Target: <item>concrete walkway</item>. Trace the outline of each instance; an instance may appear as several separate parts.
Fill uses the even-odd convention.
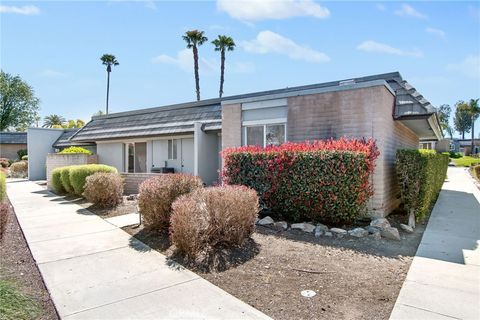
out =
[[[8,181],[7,192],[31,251],[60,316],[64,319],[270,319],[266,315],[234,297],[195,274],[168,260],[161,254],[135,239],[114,225],[93,214],[79,206],[47,192],[40,186],[32,182],[24,181]]]
[[[391,315],[391,319],[480,319],[480,192],[474,184],[472,179],[464,168],[448,168],[448,179],[445,183],[430,218],[421,242],[408,273]]]

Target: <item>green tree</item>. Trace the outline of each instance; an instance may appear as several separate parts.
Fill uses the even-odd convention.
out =
[[[187,44],[187,49],[192,49],[193,53],[194,63],[194,72],[196,87],[196,91],[197,101],[200,101],[200,86],[199,73],[199,69],[198,58],[199,60],[198,51],[198,47],[200,46],[208,40],[208,38],[204,36],[204,32],[197,30],[190,30],[185,33],[182,37]]]
[[[114,55],[110,54],[105,54],[99,59],[102,61],[102,65],[106,65],[107,77],[107,82],[106,103],[106,114],[108,114],[109,96],[109,92],[110,74],[112,71],[112,66],[117,66],[120,64],[119,63]]]
[[[75,120],[77,121],[73,120],[68,120],[66,124],[65,122],[62,126],[64,128],[69,128],[67,129],[74,128],[80,128],[84,126],[85,124],[85,122],[83,120],[79,119]]]
[[[467,104],[463,101],[460,101],[456,103],[456,109],[454,119],[454,124],[455,130],[461,134],[462,135],[462,139],[465,139],[465,133],[470,131],[471,127],[471,117],[469,113],[469,108]]]
[[[225,51],[233,51],[235,47],[236,46],[234,41],[231,37],[223,35],[219,35],[216,39],[212,41],[212,43],[215,47],[215,51],[220,51],[221,61],[220,78],[220,82],[219,97],[221,98],[223,94],[224,79],[225,63]]]
[[[47,128],[62,128],[66,121],[64,117],[60,116],[61,115],[51,114],[53,115],[46,116],[44,119],[44,123],[42,127]]]
[[[451,108],[448,104],[444,104],[439,107],[437,112],[439,117],[440,124],[443,131],[450,135],[450,138],[453,138],[453,131],[451,127],[449,122],[451,113]]]
[[[468,109],[468,113],[470,117],[471,129],[471,152],[473,155],[474,151],[474,139],[475,121],[477,120],[480,115],[480,108],[478,104],[479,99],[469,99],[471,100],[467,103]]]
[[[18,131],[23,131],[27,129],[27,127],[35,123],[39,108],[39,99],[35,97],[34,90],[18,76],[13,76],[0,70],[0,131],[5,131],[15,129]]]

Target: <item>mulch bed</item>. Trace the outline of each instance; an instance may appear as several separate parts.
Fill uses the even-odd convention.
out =
[[[41,308],[41,313],[34,318],[37,319],[59,319],[52,301],[35,262],[28,247],[15,215],[13,208],[10,206],[9,214],[4,236],[0,243],[0,280],[14,284],[16,289],[25,295],[37,302]]]
[[[341,239],[322,237],[316,239],[313,235],[294,230],[279,231],[259,226],[253,235],[242,248],[218,250],[204,255],[195,261],[187,261],[175,253],[174,247],[170,245],[167,234],[151,232],[142,228],[126,227],[124,230],[156,250],[196,272],[202,277],[275,319],[388,319],[424,231],[424,225],[418,225],[413,234],[401,233],[402,241],[376,240],[369,238],[355,239],[349,236]],[[311,298],[301,296],[301,290],[314,290],[317,294]],[[388,218],[394,226],[404,218],[393,216]]]

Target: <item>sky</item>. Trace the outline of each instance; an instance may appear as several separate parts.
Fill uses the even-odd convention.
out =
[[[58,114],[67,118],[89,120],[92,114],[105,108],[106,72],[99,59],[103,53],[114,54],[120,63],[111,74],[109,110],[115,112],[159,106],[196,100],[192,54],[181,37],[187,30],[200,29],[211,41],[219,35],[230,35],[237,44],[235,51],[227,53],[224,96],[331,81],[388,72],[397,71],[435,106],[480,97],[480,6],[478,1],[470,2],[407,2],[391,1],[379,2],[345,1],[337,2],[305,0],[187,1],[118,1],[0,1],[0,66],[3,71],[20,76],[33,87],[41,102],[40,116]],[[210,41],[199,48],[200,62],[200,82],[202,99],[218,97],[220,53],[214,51]],[[480,119],[475,123],[480,132]]]

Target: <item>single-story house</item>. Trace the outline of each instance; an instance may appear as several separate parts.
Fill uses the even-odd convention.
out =
[[[460,152],[466,155],[476,154],[480,154],[480,139],[474,139],[474,148],[473,153],[471,149],[472,149],[471,145],[472,139],[453,139],[451,145],[451,150],[456,152]]]
[[[434,150],[441,153],[442,152],[447,152],[451,151],[452,145],[452,139],[448,139],[444,138],[446,139],[436,140],[420,140],[419,147],[421,149],[425,149]]]
[[[27,132],[0,132],[0,158],[6,158],[12,160],[18,159],[18,154],[16,153],[20,150],[27,150]]]
[[[78,143],[96,143],[99,162],[110,165],[127,174],[143,176],[137,183],[150,174],[158,172],[182,172],[198,175],[208,184],[215,183],[218,179],[221,163],[220,151],[226,148],[252,144],[264,146],[284,142],[346,137],[371,137],[376,139],[380,154],[372,180],[376,191],[368,207],[372,216],[384,216],[391,212],[400,202],[394,165],[396,150],[400,148],[418,148],[420,140],[439,140],[443,138],[435,108],[397,72],[345,80],[267,91],[140,110],[116,113],[95,117],[71,137],[70,141]]]

